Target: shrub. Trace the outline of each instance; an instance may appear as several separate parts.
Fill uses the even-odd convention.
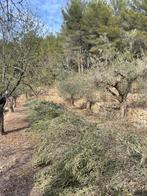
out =
[[[79,98],[81,88],[80,87],[79,82],[78,75],[74,75],[72,76],[67,78],[67,79],[60,82],[59,81],[58,87],[60,94],[61,92],[61,96],[62,96],[66,99],[70,99],[71,105],[74,105],[74,102],[76,98]]]
[[[64,98],[70,98],[72,106],[73,104],[74,106],[74,102],[76,98],[82,98],[86,99],[87,102],[89,107],[87,108],[91,110],[92,105],[95,103],[96,99],[96,89],[97,91],[95,84],[93,74],[92,72],[88,72],[86,73],[80,74],[76,74],[73,76],[59,83],[59,90],[61,94]]]

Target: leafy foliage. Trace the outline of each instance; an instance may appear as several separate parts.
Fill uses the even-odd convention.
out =
[[[70,76],[66,79],[59,82],[58,87],[59,90],[61,94],[64,98],[72,100],[71,101],[72,106],[74,103],[75,98],[79,98],[80,96],[80,92],[81,88],[79,78],[79,76],[75,74],[72,75],[74,76]]]

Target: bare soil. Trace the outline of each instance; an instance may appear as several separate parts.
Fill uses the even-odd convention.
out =
[[[35,170],[32,166],[31,161],[33,152],[38,141],[31,133],[27,132],[27,130],[29,127],[29,121],[28,123],[25,109],[26,110],[23,106],[19,106],[16,110],[15,113],[7,113],[5,116],[5,125],[6,135],[2,136],[0,136],[0,196],[39,196],[41,195],[37,189],[36,191],[33,187],[33,178],[36,171]]]

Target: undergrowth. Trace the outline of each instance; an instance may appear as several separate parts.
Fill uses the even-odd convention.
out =
[[[41,171],[35,176],[36,186],[41,188],[45,196],[122,196],[143,196],[147,195],[147,140],[144,134],[137,134],[131,130],[128,132],[105,129],[106,130],[99,129],[97,124],[87,122],[87,121],[69,111],[62,106],[51,103],[38,101],[34,101],[31,103],[27,103],[31,110],[30,119],[32,123],[32,131],[41,137],[41,142],[34,156],[33,162],[35,166],[41,167]]]

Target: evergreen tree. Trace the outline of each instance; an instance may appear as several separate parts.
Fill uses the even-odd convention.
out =
[[[83,37],[82,25],[81,20],[82,22],[83,13],[85,8],[85,4],[84,1],[80,0],[71,0],[67,6],[67,8],[66,9],[62,11],[64,19],[63,29],[62,29],[66,43],[65,48],[66,53],[72,53],[72,57],[74,56],[76,58],[73,58],[68,59],[68,63],[71,63],[72,65],[76,64],[75,69],[79,71],[79,72],[83,72],[83,66],[84,46]],[[67,49],[68,47],[68,51]],[[72,51],[69,51],[70,50]]]

